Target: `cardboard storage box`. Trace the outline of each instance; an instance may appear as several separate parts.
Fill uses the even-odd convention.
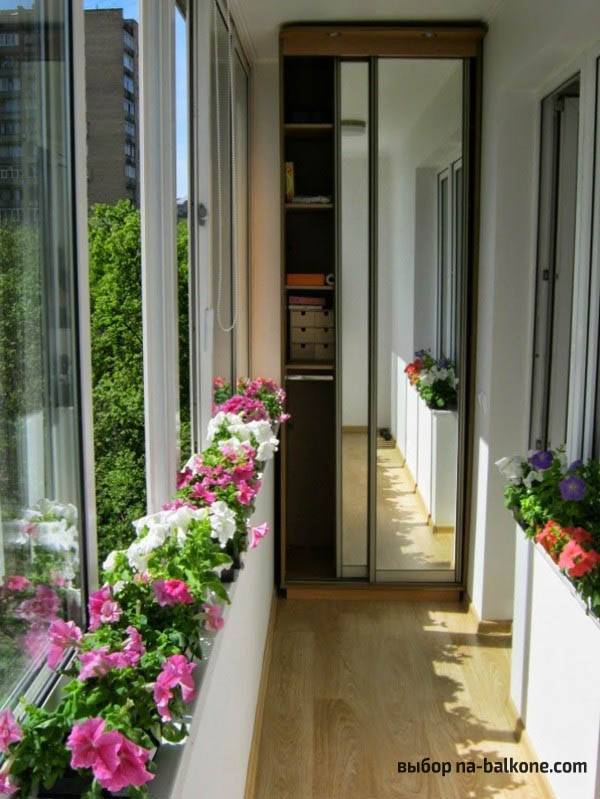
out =
[[[316,333],[317,329],[312,327],[291,327],[291,340],[292,344],[299,343],[314,343],[316,340]]]
[[[334,327],[334,311],[325,309],[323,310],[317,310],[313,311],[313,320],[312,324],[316,327]]]
[[[290,347],[291,359],[293,361],[311,361],[315,359],[315,345],[312,343],[291,343]]]
[[[290,311],[290,317],[291,327],[310,327],[314,326],[314,317],[315,311],[303,310],[297,310],[295,309]]]
[[[334,361],[334,347],[332,343],[320,343],[318,344],[314,344],[314,360],[325,361]]]
[[[334,327],[312,327],[313,335],[313,342],[322,344],[334,342]]]

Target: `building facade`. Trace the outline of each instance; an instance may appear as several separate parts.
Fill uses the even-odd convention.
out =
[[[123,18],[122,8],[105,10],[89,10],[85,11],[87,132],[88,166],[88,200],[90,207],[98,203],[114,203],[122,199],[128,199],[139,206],[138,127],[138,27],[136,20]],[[116,141],[122,141],[122,149],[115,150]]]

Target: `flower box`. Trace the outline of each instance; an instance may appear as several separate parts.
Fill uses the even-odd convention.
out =
[[[420,399],[416,390],[409,386],[407,391],[406,404],[406,443],[405,462],[411,478],[414,490],[418,477],[418,451],[419,447],[418,442],[419,405]]]
[[[557,799],[594,799],[600,778],[600,755],[598,747],[598,731],[600,727],[600,681],[597,676],[600,659],[600,622],[589,610],[570,580],[564,576],[543,548],[528,540],[517,524],[517,535],[511,683],[511,697],[540,761],[585,762],[587,773],[555,773],[554,769],[546,775]]]
[[[417,491],[428,515],[428,520],[434,531],[455,527],[456,507],[458,440],[458,419],[456,411],[444,410],[436,410],[429,408],[422,398],[418,397],[418,418]]]

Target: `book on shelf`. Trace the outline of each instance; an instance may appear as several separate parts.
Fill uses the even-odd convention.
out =
[[[295,177],[294,162],[285,162],[285,196],[287,202],[293,202],[295,191]]]
[[[293,287],[300,286],[321,287],[325,285],[325,274],[321,273],[288,273],[286,277],[286,284]]]
[[[331,196],[321,195],[293,195],[290,197],[287,196],[287,190],[286,193],[286,198],[290,203],[319,205],[327,205],[331,204],[332,200]]]
[[[322,308],[325,304],[325,297],[288,297],[288,303],[290,307],[315,307]]]

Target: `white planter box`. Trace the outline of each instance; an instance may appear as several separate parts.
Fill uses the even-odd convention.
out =
[[[600,622],[587,613],[585,606],[568,579],[562,575],[544,550],[527,539],[519,526],[517,535],[511,685],[511,697],[523,722],[539,760],[548,762],[552,768],[556,761],[586,762],[586,774],[547,773],[547,777],[557,799],[595,799],[600,781],[599,731],[600,727],[600,682],[598,671],[600,660]]]
[[[424,504],[433,528],[454,528],[456,516],[457,474],[458,462],[458,417],[455,411],[430,409],[422,399],[418,396],[418,445],[417,468],[417,490]]]
[[[415,484],[416,484],[418,473],[418,443],[419,401],[420,399],[416,389],[409,385],[407,389],[406,400],[406,449],[405,453],[406,465]]]

